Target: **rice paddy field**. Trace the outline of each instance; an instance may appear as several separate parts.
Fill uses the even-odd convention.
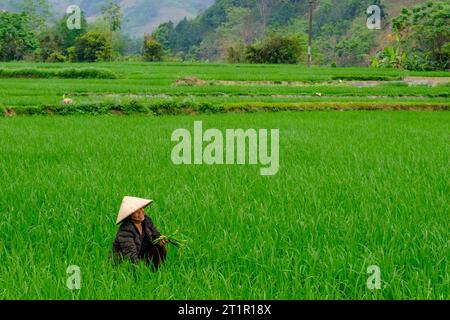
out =
[[[85,64],[48,64],[0,63],[0,107],[16,114],[57,113],[70,112],[77,108],[77,113],[103,113],[111,111],[134,111],[160,113],[161,108],[167,113],[174,109],[183,109],[188,113],[204,109],[222,111],[232,109],[245,110],[270,109],[283,110],[292,109],[307,110],[330,109],[449,109],[449,88],[450,78],[448,72],[413,72],[391,69],[359,68],[309,68],[293,65],[241,65],[186,63],[98,63],[93,66]],[[85,78],[71,78],[71,69],[95,69],[111,73],[111,79]],[[61,102],[64,96],[73,100],[72,110],[61,110]],[[62,78],[55,78],[58,71],[66,71]],[[431,79],[433,85],[424,84],[424,79]],[[26,73],[10,75],[18,70]]]
[[[0,78],[0,104],[5,116],[0,118],[0,299],[379,299],[450,299],[449,249],[450,141],[449,88],[445,72],[416,73],[394,70],[354,68],[305,68],[297,66],[257,66],[245,65],[104,63],[92,66],[106,69],[118,76],[114,79],[22,78]],[[275,176],[260,176],[260,165],[174,165],[171,159],[173,131],[182,127],[192,131],[194,121],[202,121],[204,128],[280,129],[280,168]],[[182,249],[169,248],[167,261],[156,274],[143,265],[113,265],[108,257],[117,229],[115,219],[123,195],[132,195],[154,199],[155,203],[146,210],[162,233],[180,232],[179,236],[188,241]],[[0,63],[2,69],[37,69],[42,70],[92,67],[87,65]],[[68,290],[66,269],[72,265],[80,266],[81,290]],[[367,268],[376,265],[381,271],[381,289],[369,290]],[[156,116],[158,108],[182,105],[188,112]],[[64,95],[73,99],[73,109],[67,109],[61,102]],[[408,76],[418,82],[433,78],[434,84],[407,83]],[[140,106],[131,112],[117,107],[130,104]],[[195,78],[195,84],[183,83],[187,77]],[[55,115],[62,109],[70,116]],[[190,108],[206,104],[212,108]],[[260,109],[286,112],[258,112]]]

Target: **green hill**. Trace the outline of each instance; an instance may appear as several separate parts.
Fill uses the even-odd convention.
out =
[[[229,47],[253,42],[272,33],[297,34],[306,42],[308,27],[308,19],[309,5],[308,0],[216,0],[214,4],[201,14],[192,20],[183,20],[170,32],[170,36],[167,42],[172,51],[211,60],[224,60]],[[387,35],[390,30],[390,20],[403,8],[426,2],[425,0],[316,0],[314,7],[314,50],[321,53],[314,56],[317,63],[330,63],[334,62],[339,65],[360,64],[367,64],[367,56],[377,51],[386,43]],[[367,8],[375,3],[382,8],[383,21],[381,30],[369,30],[366,25],[367,17]]]
[[[138,0],[116,0],[121,6],[124,18],[122,31],[127,34],[138,37],[156,30],[154,34],[158,41],[174,54],[186,59],[217,60],[226,60],[230,48],[238,51],[246,45],[257,42],[274,33],[298,37],[301,41],[305,59],[306,55],[308,27],[309,0],[162,0],[158,1]],[[391,27],[391,19],[400,13],[401,9],[430,1],[428,0],[315,0],[313,30],[313,57],[316,64],[335,64],[339,66],[360,65],[367,65],[370,57],[388,44]],[[0,0],[0,9],[19,10],[18,4],[25,1],[37,3],[49,2],[53,18],[63,15],[69,4],[78,4],[86,14],[87,20],[91,22],[100,14],[101,8],[108,0]],[[380,5],[383,17],[381,30],[369,30],[366,25],[368,7],[375,4]]]

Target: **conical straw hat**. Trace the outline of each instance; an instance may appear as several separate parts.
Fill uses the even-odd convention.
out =
[[[117,219],[116,224],[118,224],[135,212],[140,209],[146,207],[151,204],[153,200],[138,198],[137,197],[125,196],[121,204],[118,215]]]

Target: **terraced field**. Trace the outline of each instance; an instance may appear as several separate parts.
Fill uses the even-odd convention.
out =
[[[450,122],[448,72],[417,73],[390,69],[338,68],[306,68],[298,66],[191,64],[104,63],[100,64],[47,64],[1,63],[0,68],[0,175],[0,299],[449,299],[450,287],[448,249],[450,174]],[[260,167],[250,164],[182,165],[174,163],[171,156],[175,144],[170,137],[178,129],[192,130],[195,121],[202,121],[204,128],[214,128],[222,132],[229,129],[279,129],[279,165],[274,176],[261,176]],[[169,248],[167,262],[155,273],[144,265],[114,264],[108,258],[117,229],[115,221],[120,202],[126,194],[154,199],[155,203],[146,210],[163,234],[178,230],[188,244],[182,249]],[[78,266],[81,273],[81,287],[72,291],[67,285],[69,266]],[[379,288],[371,288],[368,284],[373,266],[380,270]],[[344,112],[329,112],[324,110],[348,110]]]
[[[0,106],[10,111],[6,114],[21,113],[107,113],[112,111],[121,112],[167,113],[208,111],[213,112],[232,110],[244,111],[259,110],[268,110],[367,109],[449,109],[449,77],[447,72],[412,72],[389,69],[357,68],[314,68],[310,69],[298,66],[198,64],[181,64],[169,63],[153,64],[131,63],[105,63],[95,65],[96,69],[109,71],[114,75],[114,79],[78,78],[67,78],[47,75],[43,78],[22,76],[9,78],[0,76]],[[76,68],[85,70],[92,67],[84,64],[10,64],[0,64],[2,70],[16,70],[37,69],[48,73]],[[64,96],[73,100],[73,105],[61,107]]]

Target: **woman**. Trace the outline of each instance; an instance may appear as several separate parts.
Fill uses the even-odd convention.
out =
[[[152,263],[156,271],[161,263],[163,263],[166,257],[166,250],[164,246],[167,242],[162,240],[159,244],[153,244],[154,240],[160,237],[160,233],[152,222],[151,218],[145,215],[144,209],[154,201],[133,197],[125,197],[122,202],[117,219],[116,224],[121,224],[113,244],[113,255],[120,260],[128,257],[135,265],[140,261],[144,261],[148,264]]]

